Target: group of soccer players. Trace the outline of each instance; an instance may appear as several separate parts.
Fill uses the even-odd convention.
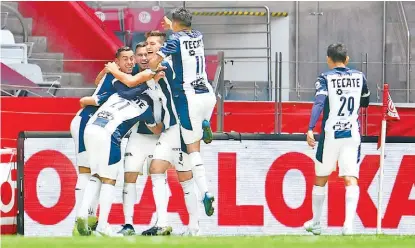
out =
[[[136,182],[138,175],[147,171],[151,177],[158,222],[152,227],[141,234],[146,235],[169,235],[172,231],[167,219],[167,209],[169,197],[166,171],[170,168],[175,168],[182,186],[186,205],[189,216],[188,235],[199,235],[198,198],[195,189],[195,183],[202,197],[206,215],[211,216],[214,212],[214,196],[209,192],[202,158],[200,154],[200,143],[202,139],[207,143],[211,143],[212,137],[209,121],[216,102],[216,97],[207,79],[203,37],[201,33],[191,28],[192,14],[184,8],[178,8],[172,14],[172,21],[164,18],[164,25],[173,31],[171,38],[166,41],[166,34],[159,32],[148,32],[146,42],[138,43],[134,52],[128,47],[122,47],[117,51],[115,61],[107,64],[96,80],[97,88],[92,96],[80,99],[82,108],[74,118],[71,124],[71,133],[76,146],[79,175],[75,190],[76,204],[76,222],[73,232],[85,236],[93,234],[100,236],[119,236],[134,235],[133,219],[134,205],[137,197]],[[115,185],[120,166],[124,166],[123,205],[126,224],[118,232],[114,232],[108,223],[108,218],[114,197]],[[131,129],[131,134],[129,138],[124,156],[121,155],[121,141]],[[95,218],[98,202],[100,207],[99,219]]]
[[[201,33],[191,28],[192,15],[185,8],[178,8],[172,14],[172,20],[164,19],[165,25],[173,31],[172,37],[166,41],[166,34],[154,31],[147,34],[147,41],[136,44],[135,53],[128,47],[119,48],[114,62],[108,63],[96,81],[98,85],[93,96],[80,99],[82,108],[71,122],[71,132],[76,144],[79,175],[75,190],[76,202],[76,220],[74,232],[86,236],[93,233],[99,236],[126,236],[135,234],[133,223],[134,206],[137,197],[136,186],[137,176],[147,171],[151,177],[157,214],[157,223],[141,234],[146,235],[169,235],[172,231],[167,219],[167,210],[169,195],[166,172],[170,168],[175,168],[184,192],[185,202],[189,216],[188,235],[198,235],[199,229],[197,195],[194,188],[196,184],[202,199],[206,215],[211,216],[214,212],[213,204],[214,198],[209,192],[202,158],[200,154],[200,140],[211,143],[212,137],[209,121],[216,102],[212,87],[207,80],[203,38]],[[368,106],[370,94],[364,73],[346,67],[349,59],[344,44],[332,44],[327,49],[327,64],[331,70],[320,75],[316,83],[316,96],[307,135],[307,143],[314,148],[315,142],[313,131],[320,115],[324,110],[321,134],[316,155],[316,178],[312,193],[312,203],[313,219],[304,224],[305,230],[319,236],[321,232],[320,222],[328,177],[336,168],[338,162],[339,176],[344,178],[346,189],[346,214],[342,234],[352,234],[359,194],[360,126],[358,120],[359,108]],[[123,204],[125,223],[118,232],[114,232],[108,224],[108,217],[114,197],[116,179],[120,166],[124,166]],[[121,141],[131,129],[131,134],[128,140],[125,155],[121,157]],[[95,218],[98,202],[100,206],[99,220]]]

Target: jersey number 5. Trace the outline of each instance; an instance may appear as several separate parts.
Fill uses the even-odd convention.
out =
[[[338,116],[344,116],[345,114],[344,115],[343,111],[347,103],[347,111],[349,111],[349,116],[352,115],[352,114],[354,110],[354,97],[350,96],[352,97],[347,98],[344,96],[343,95],[340,99],[341,103],[341,106],[338,112]]]

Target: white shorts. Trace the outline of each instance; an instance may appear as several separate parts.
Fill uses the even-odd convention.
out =
[[[189,161],[189,156],[187,153],[183,152],[180,151],[179,154],[178,159],[175,163],[175,167],[176,171],[181,172],[187,172],[192,170],[192,167]]]
[[[85,145],[88,152],[88,159],[90,163],[91,173],[92,175],[97,174],[101,177],[116,180],[117,178],[118,172],[122,162],[121,159],[121,149],[120,145],[117,145],[111,141],[111,136],[108,131],[101,127],[96,125],[87,125],[85,129]]]
[[[336,170],[337,162],[339,169],[339,177],[348,176],[359,178],[360,147],[360,141],[355,140],[350,138],[345,138],[343,139],[325,139],[320,146],[320,141],[317,149],[317,160],[315,168],[315,172],[317,176],[329,176],[332,172]]]
[[[205,93],[201,94],[190,94],[179,96],[179,99],[177,101],[176,108],[179,116],[182,134],[185,144],[191,144],[201,140],[203,136],[202,122],[205,120],[209,121],[213,112],[214,108],[216,104],[216,97],[214,93]]]
[[[133,132],[130,136],[128,140],[125,152],[124,161],[124,172],[137,172],[142,175],[144,171],[148,171],[148,166],[151,162],[153,155],[159,136],[152,134],[144,134]]]
[[[84,130],[86,125],[86,121],[82,123],[82,117],[78,115],[76,115],[71,122],[70,127],[70,131],[75,144],[76,154],[76,164],[78,167],[80,166],[88,168],[90,167],[84,141],[84,135],[79,135],[81,134],[79,133],[84,134]]]
[[[167,161],[174,165],[178,161],[181,150],[180,135],[180,129],[179,125],[174,125],[169,128],[162,133],[159,138],[156,144],[153,156],[153,159],[155,159]]]

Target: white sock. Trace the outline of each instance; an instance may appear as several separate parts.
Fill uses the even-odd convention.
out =
[[[85,189],[91,176],[91,174],[87,173],[82,173],[78,175],[78,177],[75,189],[75,210],[76,216],[78,216],[82,202],[82,201],[84,194]]]
[[[345,199],[346,203],[345,210],[346,211],[345,218],[344,226],[347,227],[351,227],[353,226],[354,218],[355,216],[358,203],[360,191],[358,185],[349,185],[351,186],[346,186],[346,190]]]
[[[316,223],[320,223],[320,220],[322,212],[323,205],[325,198],[325,194],[326,194],[324,185],[323,187],[314,185],[313,187],[312,196],[312,202],[313,222]]]
[[[79,212],[77,215],[77,217],[87,218],[88,216],[89,209],[96,196],[99,192],[101,188],[101,182],[98,178],[94,177],[90,177],[90,178],[85,188],[84,195],[82,199],[82,202],[80,206]]]
[[[89,210],[88,209],[89,216],[97,216],[97,212],[99,201],[100,194],[102,182],[99,179],[97,183],[96,182],[97,191],[96,189],[96,194],[93,199],[91,204]]]
[[[157,213],[157,226],[163,227],[167,226],[167,214],[168,200],[167,196],[166,179],[166,174],[151,174],[152,183],[153,187],[152,189]]]
[[[200,193],[203,196],[208,190],[207,182],[205,174],[205,169],[203,165],[203,162],[201,157],[200,152],[194,152],[190,154],[189,155],[189,161],[192,167],[193,177],[196,183]]]
[[[100,229],[104,227],[108,224],[108,219],[109,215],[112,205],[114,197],[115,186],[114,186],[110,184],[102,184],[100,197],[99,200],[100,208],[100,212],[98,222],[98,228]]]
[[[198,220],[198,205],[197,198],[195,193],[194,182],[193,178],[189,180],[182,182],[181,183],[183,190],[184,194],[185,202],[189,216],[189,223],[188,227],[194,229],[199,229]]]
[[[124,183],[123,194],[123,207],[125,220],[125,224],[129,224],[133,225],[134,203],[135,205],[137,196],[136,188],[136,184],[134,183]]]

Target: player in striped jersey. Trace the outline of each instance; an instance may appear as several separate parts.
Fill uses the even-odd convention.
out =
[[[199,190],[203,192],[203,201],[205,208],[205,212],[209,217],[214,213],[213,203],[214,199],[213,195],[209,193],[202,158],[200,154],[200,141],[203,137],[203,129],[207,130],[211,133],[210,126],[203,126],[204,120],[210,120],[216,101],[216,97],[210,84],[207,79],[205,57],[203,40],[203,36],[198,30],[193,30],[191,26],[192,20],[192,16],[190,12],[183,8],[178,8],[172,12],[172,22],[165,17],[165,24],[171,28],[174,32],[169,40],[164,44],[153,58],[149,62],[151,69],[156,69],[161,61],[168,56],[172,58],[175,77],[171,85],[173,95],[175,104],[180,121],[180,128],[189,156],[189,160],[192,167],[194,177]]]
[[[144,84],[131,89],[113,78],[111,82],[117,92],[110,97],[89,120],[85,130],[85,145],[93,176],[89,181],[86,187],[82,203],[80,209],[77,214],[77,229],[81,235],[89,235],[90,231],[86,225],[86,217],[88,213],[88,209],[95,197],[100,193],[101,186],[104,194],[100,199],[101,211],[97,228],[97,233],[104,235],[112,235],[110,228],[108,227],[107,220],[112,201],[114,186],[119,163],[121,158],[121,140],[137,121],[143,121],[148,123],[153,129],[154,123],[154,119],[151,108],[148,104],[149,97],[141,94],[149,88]],[[133,51],[127,47],[122,47],[117,52],[117,66],[127,73],[131,73],[134,62]],[[140,80],[151,79],[151,73],[139,73]]]
[[[102,74],[102,71],[97,77],[96,82],[98,82],[97,87],[91,96],[81,97],[80,102],[81,108],[71,122],[70,131],[75,144],[76,154],[76,163],[79,171],[75,191],[75,211],[78,215],[81,203],[85,188],[91,176],[90,164],[89,163],[84,141],[84,132],[86,125],[90,118],[98,109],[116,90],[111,83],[114,78],[111,74]],[[96,214],[97,206],[98,202],[93,202],[89,214],[90,215],[88,219],[89,225],[93,229],[97,221]],[[76,222],[73,231],[73,235],[77,235]],[[117,61],[119,53],[117,51],[116,59]],[[124,71],[128,73],[129,71],[125,69]]]
[[[327,63],[330,70],[322,74],[318,77],[315,85],[316,89],[316,93],[315,102],[313,106],[311,116],[307,137],[307,142],[311,147],[315,146],[313,130],[322,111],[323,113],[322,129],[317,149],[315,169],[316,177],[312,192],[312,203],[313,219],[305,223],[304,227],[307,231],[319,236],[321,232],[320,219],[326,192],[325,186],[331,173],[336,170],[337,164],[339,168],[339,176],[343,178],[346,186],[345,203],[345,219],[343,227],[343,235],[353,234],[353,224],[359,197],[359,186],[358,186],[361,138],[360,133],[360,125],[358,119],[359,111],[360,107],[367,107],[369,103],[369,99],[370,93],[368,89],[365,75],[359,71],[351,69],[346,66],[349,60],[346,47],[341,43],[330,45],[327,50]]]
[[[171,93],[170,84],[174,77],[174,73],[171,64],[167,61],[163,61],[162,65],[166,70],[166,77],[159,80],[158,83],[164,94],[162,101],[164,110],[163,119],[165,130],[161,135],[156,146],[150,168],[150,172],[153,183],[153,193],[155,200],[158,216],[157,225],[144,232],[143,235],[168,235],[171,231],[171,227],[167,226],[167,210],[168,198],[166,190],[166,170],[173,164],[175,164],[179,179],[185,193],[185,201],[190,217],[189,226],[189,233],[193,234],[197,234],[199,230],[197,211],[197,198],[194,191],[194,183],[192,177],[192,168],[188,162],[187,155],[181,152],[179,124],[177,125],[177,118]],[[151,32],[147,38],[149,54],[157,52],[164,42],[164,33]],[[121,73],[114,67],[112,73],[123,82],[133,83],[135,79],[125,74]]]

